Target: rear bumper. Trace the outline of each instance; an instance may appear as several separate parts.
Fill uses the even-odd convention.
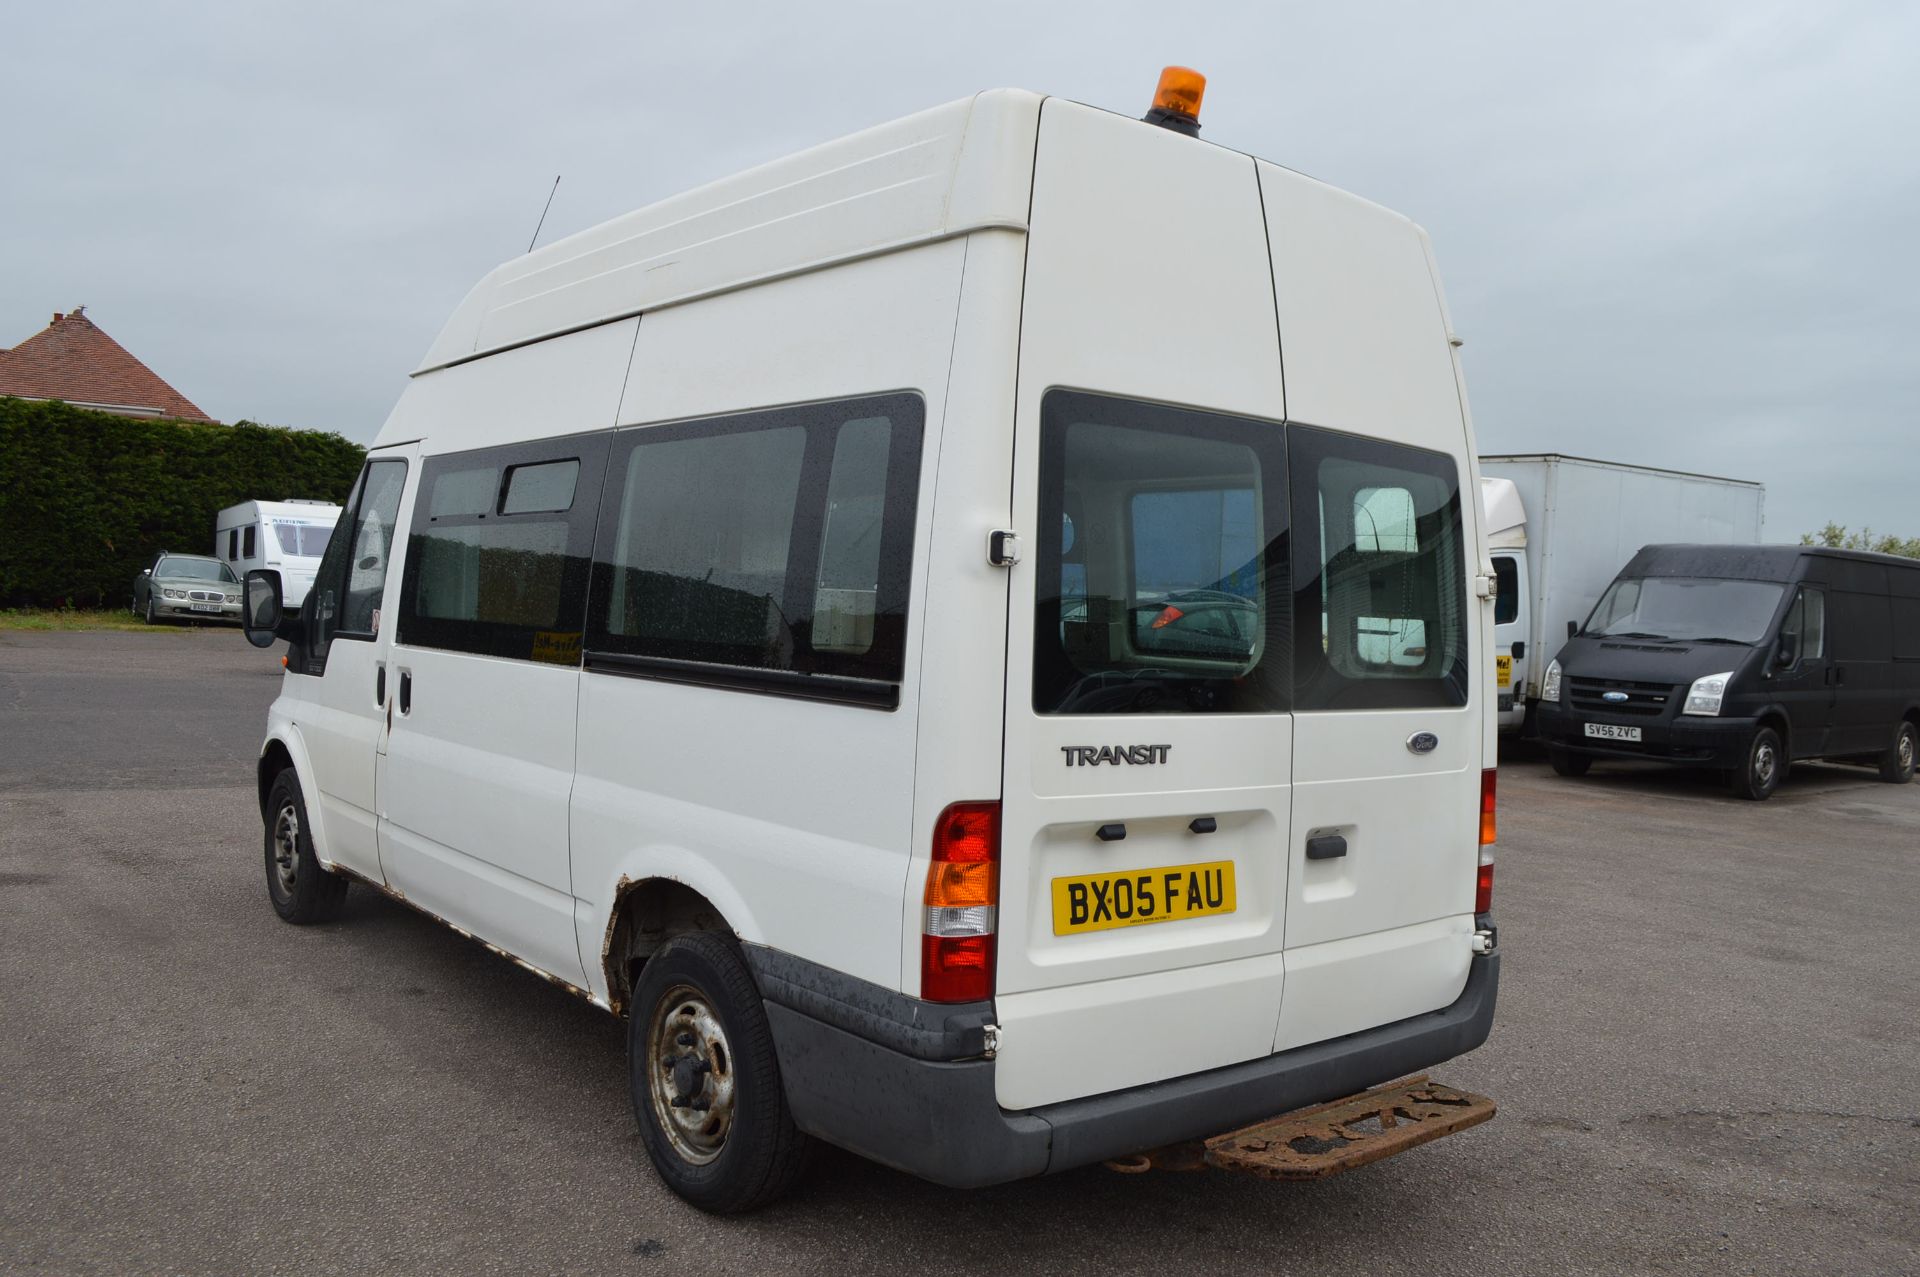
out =
[[[1636,759],[1731,769],[1742,765],[1758,719],[1681,716],[1668,720],[1590,715],[1542,701],[1535,709],[1537,735],[1548,744],[1599,757]],[[1643,739],[1638,743],[1591,739],[1583,734],[1587,722],[1602,722],[1642,729]]]
[[[1475,956],[1461,997],[1448,1007],[1348,1036],[1197,1074],[1019,1112],[1004,1111],[996,1104],[993,1060],[924,1058],[945,1043],[972,1041],[967,1026],[988,1007],[943,1008],[863,985],[852,999],[807,988],[820,967],[749,945],[748,954],[764,993],[793,1119],[807,1133],[886,1165],[950,1187],[979,1187],[1064,1170],[1172,1143],[1219,1134],[1294,1109],[1343,1097],[1450,1059],[1480,1046],[1489,1035],[1497,992],[1499,953]],[[913,1026],[901,1029],[899,1013],[912,1017]],[[876,1013],[894,1023],[875,1025]],[[769,964],[786,968],[769,977]]]

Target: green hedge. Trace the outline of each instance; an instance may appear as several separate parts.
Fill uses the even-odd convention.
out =
[[[243,422],[231,425],[127,418],[46,402],[0,397],[0,606],[127,606],[133,579],[160,549],[203,554],[212,552],[217,511],[245,500],[296,497],[344,501],[362,464],[365,449],[336,434],[293,430]]]

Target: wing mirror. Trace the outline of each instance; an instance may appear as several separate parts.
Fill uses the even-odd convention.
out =
[[[1569,620],[1566,624],[1567,638],[1570,640],[1576,637],[1579,632],[1579,623],[1573,620]]]
[[[254,569],[245,576],[242,620],[245,637],[254,647],[267,648],[280,639],[292,639],[298,636],[298,621],[284,617],[281,573],[272,569]]]
[[[148,577],[152,577],[152,567],[143,568],[143,576]]]
[[[1775,658],[1776,667],[1785,668],[1791,666],[1795,663],[1798,657],[1798,636],[1790,634],[1780,635],[1779,643]]]

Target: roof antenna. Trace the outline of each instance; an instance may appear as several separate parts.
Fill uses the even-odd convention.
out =
[[[546,202],[532,238],[530,239],[527,251],[528,253],[532,251],[551,205],[555,193],[562,177],[557,175]]]

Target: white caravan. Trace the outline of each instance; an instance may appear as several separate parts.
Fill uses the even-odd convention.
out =
[[[269,568],[280,573],[285,607],[298,609],[308,592],[342,507],[336,504],[319,500],[291,499],[280,501],[250,500],[221,510],[216,518],[215,555],[241,575],[252,569]]]
[[[809,1136],[955,1187],[1008,1181],[1209,1136],[1418,1072],[1482,1043],[1494,1009],[1492,585],[1462,381],[1426,235],[1408,219],[1292,171],[1182,135],[1191,117],[1163,107],[1169,127],[1006,89],[925,111],[662,202],[500,265],[459,304],[380,433],[301,617],[271,627],[272,577],[249,577],[249,637],[292,644],[257,771],[271,901],[293,923],[330,916],[352,878],[428,912],[628,1022],[638,1129],[664,1181],[707,1210],[744,1210],[791,1183]],[[1413,621],[1423,633],[1418,660],[1366,638]]]
[[[1554,454],[1482,455],[1481,491],[1487,543],[1497,578],[1494,644],[1500,730],[1534,732],[1526,721],[1539,702],[1541,676],[1559,648],[1589,614],[1614,577],[1644,545],[1667,543],[1711,545],[1758,543],[1763,529],[1764,485],[1754,482]]]

